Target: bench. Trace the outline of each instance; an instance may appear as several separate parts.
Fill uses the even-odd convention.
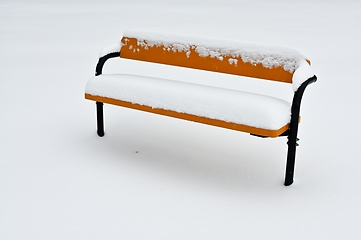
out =
[[[103,103],[110,104],[205,124],[248,133],[255,136],[276,138],[284,135],[288,137],[288,152],[287,156],[285,180],[285,186],[293,184],[298,125],[300,120],[299,114],[301,101],[305,88],[317,79],[311,69],[309,60],[301,53],[295,49],[277,46],[267,45],[176,34],[135,31],[125,31],[122,39],[117,43],[104,48],[101,52],[96,68],[96,75],[87,82],[85,93],[85,99],[96,101],[97,121],[97,132],[100,137],[104,136]],[[108,59],[115,57],[148,62],[236,75],[291,84],[294,93],[292,103],[278,98],[242,91],[179,81],[134,75],[124,74],[102,74],[103,66]]]

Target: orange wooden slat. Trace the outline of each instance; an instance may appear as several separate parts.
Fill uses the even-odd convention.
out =
[[[191,47],[188,54],[182,50],[182,52],[169,50],[162,45],[145,46],[141,44],[138,44],[138,40],[135,38],[122,37],[122,47],[120,53],[120,57],[130,59],[151,62],[177,66],[224,73],[250,77],[271,80],[288,83],[292,83],[292,74],[281,67],[267,68],[263,67],[262,64],[258,64],[244,63],[240,57],[237,58],[237,64],[230,64],[229,59],[236,59],[231,56],[222,56],[223,60],[220,60],[215,57],[202,57]]]
[[[234,130],[253,134],[261,136],[270,137],[277,137],[283,133],[289,128],[289,124],[286,125],[279,129],[275,130],[263,129],[225,121],[198,116],[195,115],[157,108],[153,108],[148,106],[142,105],[120,100],[105,97],[90,95],[92,94],[85,94],[85,98],[89,100],[111,104],[124,107],[143,111],[162,115],[176,118],[191,121],[219,127]]]

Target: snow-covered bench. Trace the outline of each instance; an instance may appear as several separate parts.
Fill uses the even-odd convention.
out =
[[[103,103],[111,104],[220,127],[244,132],[263,137],[269,137],[288,136],[288,152],[285,185],[292,185],[296,150],[300,105],[303,93],[307,85],[316,81],[316,77],[311,70],[310,63],[299,51],[289,48],[217,39],[174,34],[133,31],[126,31],[120,42],[102,49],[96,69],[96,76],[90,79],[86,85],[85,98],[96,102],[97,116],[97,131],[99,136],[104,136],[103,115]],[[115,57],[164,64],[243,76],[287,83],[293,84],[294,95],[292,103],[273,97],[252,93],[185,82],[134,75],[120,74],[102,74],[103,65],[110,58]]]

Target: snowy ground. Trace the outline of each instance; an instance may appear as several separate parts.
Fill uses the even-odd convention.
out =
[[[360,46],[361,2],[356,0],[284,1],[250,0],[238,1],[226,0],[148,1],[144,0],[122,1],[35,1],[0,1],[0,59],[1,63],[0,112],[1,135],[0,140],[0,239],[359,239],[361,232],[361,197],[360,152],[359,101],[360,78],[358,68],[361,51]],[[284,45],[298,48],[310,58],[319,81],[306,90],[302,106],[302,122],[300,126],[300,146],[297,153],[295,183],[289,187],[283,186],[286,151],[286,139],[261,139],[241,133],[105,105],[105,138],[98,138],[95,132],[95,103],[83,99],[85,83],[93,74],[100,48],[119,40],[124,29],[140,29],[183,33]],[[146,65],[140,70],[114,60],[123,70],[156,74],[160,77],[207,79],[211,75],[190,71],[183,73],[171,68],[152,70]],[[227,77],[232,84],[238,79]],[[116,67],[109,64],[108,71]]]

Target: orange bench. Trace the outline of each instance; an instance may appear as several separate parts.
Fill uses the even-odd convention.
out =
[[[87,84],[85,94],[86,99],[96,101],[97,111],[97,131],[99,136],[104,136],[103,109],[103,103],[111,104],[148,112],[215,126],[244,132],[263,137],[271,137],[288,136],[288,151],[285,186],[292,184],[293,180],[300,106],[303,93],[307,85],[316,81],[316,77],[312,72],[309,61],[301,53],[294,49],[275,46],[199,37],[165,33],[158,33],[134,31],[126,31],[121,41],[102,50],[96,69],[96,76],[90,79]],[[110,58],[115,57],[176,66],[243,76],[292,84],[294,92],[292,104],[277,98],[257,94],[178,81],[133,75],[121,74],[102,74],[103,65]]]

